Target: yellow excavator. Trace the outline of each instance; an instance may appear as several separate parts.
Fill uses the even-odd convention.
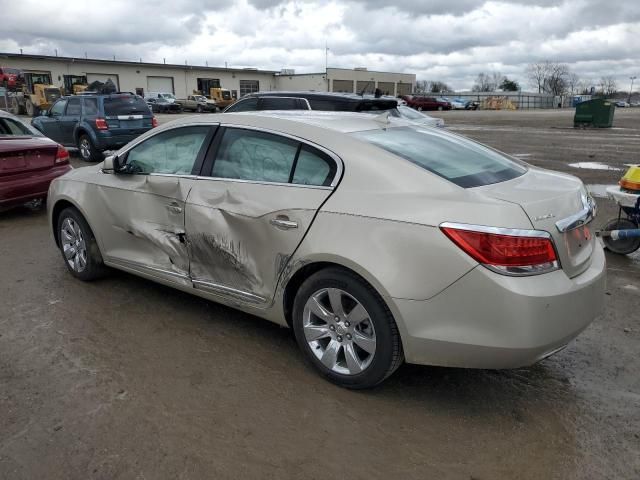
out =
[[[215,101],[217,107],[221,109],[221,110],[234,103],[235,99],[232,98],[231,91],[227,89],[223,88],[210,88],[210,99]]]
[[[48,110],[55,101],[62,96],[61,89],[51,84],[51,79],[50,74],[30,73],[25,73],[25,83],[22,87],[21,91],[9,93],[9,111],[14,114],[21,114],[25,113],[30,116],[37,116],[41,110]]]

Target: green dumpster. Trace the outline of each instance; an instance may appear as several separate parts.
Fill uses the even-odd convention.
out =
[[[615,108],[615,103],[606,99],[594,99],[582,102],[576,105],[576,110],[574,118],[574,127],[585,127],[587,126],[601,128],[605,128],[612,127]]]

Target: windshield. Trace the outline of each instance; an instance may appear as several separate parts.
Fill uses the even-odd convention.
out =
[[[13,68],[5,68],[3,69],[6,74],[10,74],[19,75],[23,72],[21,70]]]
[[[194,96],[194,99],[197,101],[206,101],[206,97],[204,96]]]
[[[502,182],[522,175],[526,172],[526,168],[493,150],[470,140],[434,129],[427,129],[419,127],[398,127],[381,130],[371,130],[351,133],[353,136],[397,155],[463,188],[469,188]]]
[[[124,96],[120,96],[104,97],[104,108],[105,116],[131,115],[134,114],[150,114],[148,105],[146,103],[141,97],[128,95]]]
[[[161,94],[161,97],[167,99],[175,99],[175,96],[172,94],[168,93],[165,93]]]

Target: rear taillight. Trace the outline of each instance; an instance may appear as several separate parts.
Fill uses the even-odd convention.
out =
[[[559,263],[551,237],[547,232],[532,230],[520,230],[461,224],[443,223],[440,227],[443,233],[472,258],[486,267],[498,273],[509,275],[532,275],[550,272],[559,268]]]
[[[68,152],[62,145],[58,145],[58,149],[56,153],[54,164],[59,165],[69,163],[69,160],[70,156]]]
[[[102,118],[96,118],[95,121],[96,128],[99,130],[108,130],[108,128],[109,128],[106,120]]]
[[[154,117],[152,117],[152,128],[158,127],[159,123],[158,125],[158,120]]]

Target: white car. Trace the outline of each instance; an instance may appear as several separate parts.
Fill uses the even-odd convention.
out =
[[[580,179],[525,164],[461,136],[382,115],[309,111],[216,114],[184,117],[143,134],[99,165],[76,169],[52,182],[47,203],[50,226],[65,266],[79,280],[94,280],[109,266],[248,312],[292,329],[305,358],[326,378],[344,387],[361,388],[375,386],[394,372],[402,362],[468,368],[511,368],[533,364],[564,347],[603,311],[605,282],[605,256],[589,225],[595,207]]]
[[[165,92],[147,92],[144,96],[145,100],[148,99],[153,99],[160,98],[165,100],[170,103],[175,103],[177,99],[173,93]]]

